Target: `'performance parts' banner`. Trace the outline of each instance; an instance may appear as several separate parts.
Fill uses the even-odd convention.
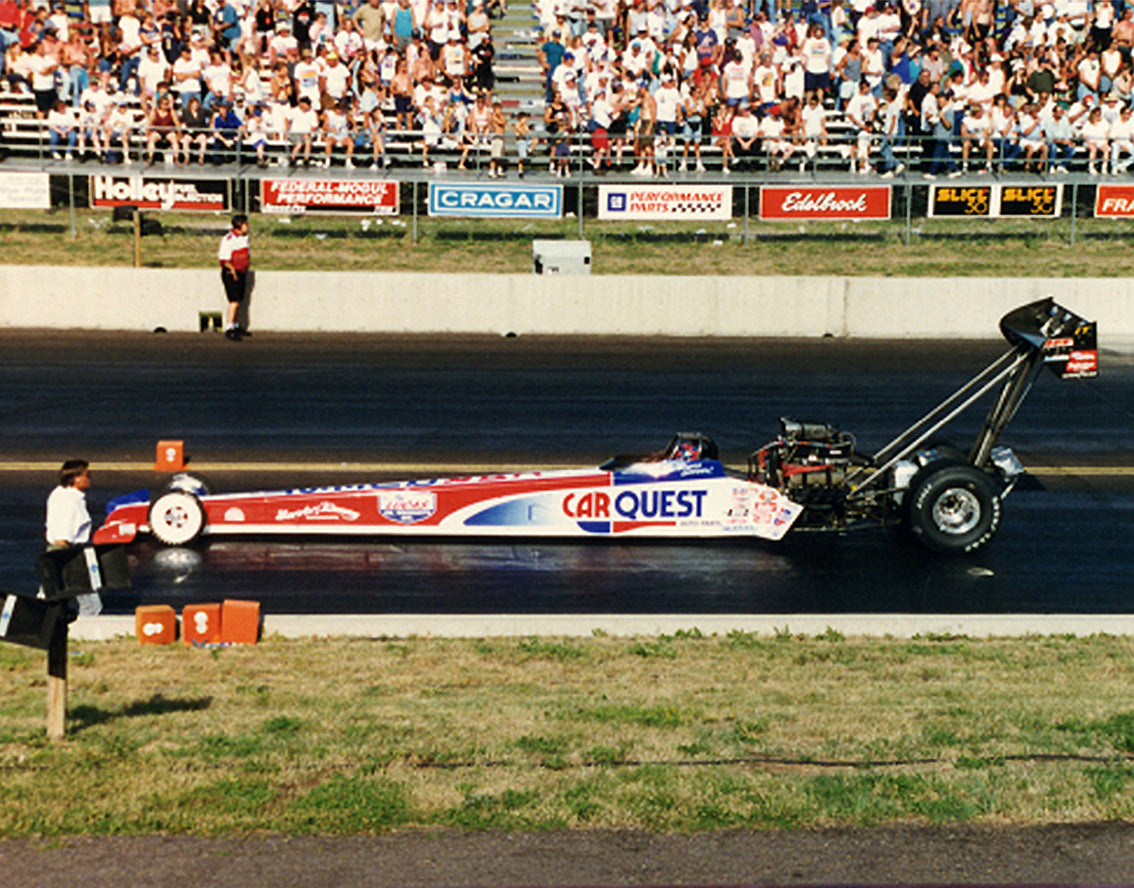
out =
[[[730,220],[732,216],[732,186],[632,185],[599,185],[599,219],[607,220],[625,219],[648,220],[679,219],[702,220]]]

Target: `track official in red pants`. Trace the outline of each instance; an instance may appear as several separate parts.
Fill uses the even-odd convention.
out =
[[[245,214],[236,214],[232,218],[230,231],[222,238],[218,252],[218,257],[227,303],[225,322],[225,334],[229,339],[237,341],[249,333],[242,329],[238,321],[238,310],[246,295],[248,274],[250,266],[249,220]]]

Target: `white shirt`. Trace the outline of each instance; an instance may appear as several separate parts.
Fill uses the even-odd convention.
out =
[[[89,542],[92,524],[86,503],[86,496],[84,492],[73,487],[57,486],[48,497],[46,508],[45,536],[49,544],[61,540],[71,544],[84,544]]]

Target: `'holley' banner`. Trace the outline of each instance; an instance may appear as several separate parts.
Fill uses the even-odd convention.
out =
[[[221,211],[228,209],[228,183],[222,179],[179,179],[163,177],[132,176],[128,177],[95,175],[90,178],[90,207],[136,206],[141,209]]]

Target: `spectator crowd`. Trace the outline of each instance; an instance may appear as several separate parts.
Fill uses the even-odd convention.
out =
[[[58,157],[90,153],[118,162],[200,163],[230,159],[238,149],[266,165],[268,145],[283,143],[290,164],[389,163],[388,141],[412,141],[415,160],[428,168],[441,148],[457,152],[463,169],[471,151],[484,152],[491,176],[506,175],[502,159],[506,131],[514,136],[519,174],[542,142],[551,172],[570,176],[573,143],[584,141],[595,174],[625,163],[636,176],[703,169],[709,147],[723,171],[813,164],[822,156],[846,164],[852,173],[893,176],[915,160],[926,177],[990,171],[1006,166],[1059,174],[1080,161],[1091,174],[1122,174],[1134,159],[1133,2],[1113,0],[751,0],[537,0],[545,108],[540,121],[506,113],[496,97],[492,21],[504,13],[504,0],[56,0],[0,0],[0,41],[6,90],[29,94]]]

